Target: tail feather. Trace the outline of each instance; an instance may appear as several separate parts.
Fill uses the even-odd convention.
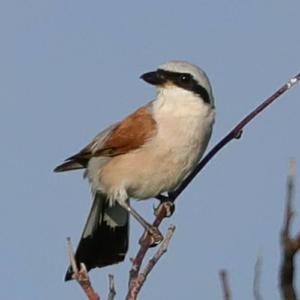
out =
[[[128,212],[117,203],[112,206],[110,206],[104,194],[96,194],[94,200],[92,207],[76,252],[75,257],[77,264],[84,263],[88,271],[94,268],[108,266],[123,261],[128,250],[129,228],[129,217]],[[65,276],[65,281],[71,280],[72,278],[73,271],[70,265]]]

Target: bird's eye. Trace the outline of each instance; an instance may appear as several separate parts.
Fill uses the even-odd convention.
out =
[[[180,77],[180,81],[184,83],[188,83],[191,79],[191,76],[188,74],[181,74]]]

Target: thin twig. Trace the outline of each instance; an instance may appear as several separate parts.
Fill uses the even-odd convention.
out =
[[[160,259],[167,251],[170,241],[172,238],[175,231],[175,227],[174,225],[170,225],[164,239],[161,244],[159,248],[152,258],[145,267],[143,271],[136,276],[130,283],[130,285],[126,300],[133,300],[137,299],[137,296],[146,280],[148,276],[153,269],[154,267]]]
[[[73,271],[72,279],[76,280],[79,284],[83,290],[89,300],[100,300],[100,296],[95,292],[92,286],[89,278],[88,273],[84,264],[80,262],[80,270],[78,270],[76,262],[75,257],[74,251],[72,245],[71,240],[68,236],[67,241],[67,248],[70,260],[70,263],[72,267]]]
[[[114,276],[111,274],[108,275],[109,279],[109,289],[108,298],[106,299],[110,300],[114,300],[116,293],[115,285],[114,280]]]
[[[222,285],[223,297],[224,300],[231,300],[231,294],[228,279],[228,275],[226,270],[221,270],[219,273],[221,284]]]
[[[167,251],[169,244],[174,233],[176,228],[174,225],[170,225],[163,241],[160,246],[158,250],[155,254],[152,259],[150,259],[148,263],[141,274],[141,275],[144,279],[145,280],[156,264],[159,260]]]
[[[294,160],[290,160],[289,165],[288,175],[287,182],[287,189],[286,204],[283,228],[281,234],[282,261],[280,271],[280,287],[281,295],[283,300],[297,300],[296,292],[294,286],[294,256],[300,248],[300,233],[294,240],[290,235],[290,228],[292,219],[294,214],[293,209],[294,188],[294,184],[296,173],[296,163]]]
[[[158,195],[157,198],[164,201],[168,200],[174,202],[196,176],[207,164],[224,146],[234,139],[240,138],[243,130],[247,124],[253,120],[256,116],[277,99],[284,93],[290,89],[300,81],[300,73],[292,78],[268,98],[264,101],[255,109],[251,112],[243,119],[222,139],[218,142],[200,162],[194,170],[182,183],[175,191],[171,193],[166,197],[162,195]],[[132,267],[130,271],[129,282],[129,288],[131,283],[138,275],[141,265],[151,243],[144,242],[139,249],[137,254],[132,261]],[[167,215],[167,211],[162,208],[157,215],[153,223],[153,225],[158,227],[162,221]]]
[[[74,273],[78,273],[78,269],[75,258],[74,251],[72,245],[70,236],[69,238],[68,236],[66,240],[67,246],[67,250],[70,262],[70,264]]]
[[[262,269],[262,256],[260,255],[258,255],[257,258],[255,265],[254,277],[253,284],[253,291],[254,299],[257,300],[261,300],[263,299],[260,292],[261,271]]]

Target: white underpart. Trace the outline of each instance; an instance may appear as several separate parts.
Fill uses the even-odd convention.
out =
[[[120,202],[125,201],[130,197],[138,199],[145,199],[153,197],[163,192],[174,190],[193,169],[206,149],[211,134],[215,113],[211,106],[204,103],[196,94],[174,86],[159,91],[157,99],[152,102],[153,117],[157,123],[157,134],[141,148],[123,155],[117,156],[109,160],[104,164],[102,158],[93,158],[89,164],[88,170],[88,174],[94,191],[100,191],[108,196],[111,203],[116,200]]]

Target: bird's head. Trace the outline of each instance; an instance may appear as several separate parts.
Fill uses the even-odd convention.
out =
[[[212,90],[209,80],[205,72],[195,65],[184,61],[171,61],[164,64],[160,65],[156,71],[146,73],[140,76],[142,79],[148,83],[156,86],[159,92],[175,93],[179,94],[184,93],[191,93],[198,97],[202,99],[203,102],[209,105],[214,106],[214,102]]]

